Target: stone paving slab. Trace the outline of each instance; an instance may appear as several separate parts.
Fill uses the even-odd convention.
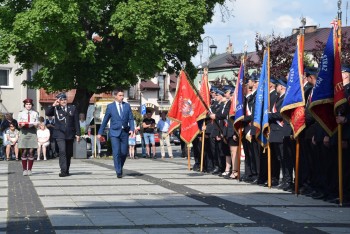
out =
[[[73,160],[70,172],[73,176],[62,178],[58,177],[58,160],[39,161],[34,164],[33,176],[24,178],[18,175],[19,163],[13,162],[4,164],[0,163],[0,172],[4,176],[0,181],[0,185],[13,181],[12,185],[0,189],[0,203],[7,203],[8,207],[0,207],[0,233],[25,233],[24,229],[19,229],[23,223],[14,223],[13,206],[18,207],[19,200],[11,199],[5,200],[12,186],[17,186],[25,180],[30,181],[27,188],[33,199],[23,205],[30,211],[40,210],[39,221],[31,217],[28,223],[31,231],[37,230],[41,233],[40,226],[34,226],[41,223],[47,226],[47,230],[52,230],[56,233],[189,233],[315,233],[319,232],[338,233],[350,233],[350,217],[349,208],[340,208],[332,204],[302,196],[297,196],[275,189],[270,189],[233,180],[228,180],[208,174],[187,171],[187,160],[178,157],[173,160],[151,160],[147,159],[127,160],[124,170],[124,179],[117,179],[114,171],[113,161],[109,159]],[[25,215],[19,215],[19,219],[25,219]],[[17,228],[9,228],[8,223]],[[8,215],[6,208],[13,215]]]
[[[309,207],[306,209],[303,207],[282,207],[284,208],[278,207],[271,208],[265,207],[260,207],[255,209],[257,209],[274,215],[286,219],[299,223],[336,223],[341,224],[339,223],[350,224],[350,208],[344,208],[340,209],[336,207],[328,207],[324,208],[316,207]]]

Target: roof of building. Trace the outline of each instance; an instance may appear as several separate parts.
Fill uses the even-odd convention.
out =
[[[140,88],[141,90],[150,89],[159,89],[159,85],[154,83],[150,80],[143,80],[142,82],[141,80]]]
[[[325,44],[327,41],[331,28],[318,28],[315,26],[308,26],[305,32],[304,47],[304,51],[311,51],[317,47],[317,41],[321,42]],[[237,67],[232,65],[229,61],[235,56],[238,58],[243,54],[241,53],[234,54],[228,53],[223,53],[212,57],[209,63],[209,69],[213,70],[218,69]],[[252,52],[248,52],[247,56],[254,62],[258,62],[259,58],[256,52],[254,51]],[[292,35],[285,38],[288,40],[292,40],[296,41],[296,38],[299,32],[299,29],[294,29]],[[343,26],[342,29],[342,34],[346,34],[350,39],[350,26]],[[202,67],[208,67],[206,62],[199,65]]]

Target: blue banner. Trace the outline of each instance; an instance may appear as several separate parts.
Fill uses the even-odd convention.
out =
[[[269,98],[269,83],[268,85],[269,79],[268,75],[269,59],[269,55],[268,51],[265,51],[264,55],[263,64],[261,71],[261,73],[258,87],[256,97],[254,116],[254,120],[253,123],[256,128],[256,135],[257,139],[263,147],[266,147],[267,143],[267,139],[265,135],[264,134],[264,130],[268,125]]]
[[[239,81],[238,83],[238,87],[236,87],[237,91],[237,97],[235,111],[234,123],[234,127],[235,131],[239,134],[239,130],[242,126],[242,121],[244,117],[243,102],[244,101],[243,96],[243,90],[244,72],[244,65],[242,62],[240,69],[238,77]]]
[[[341,77],[334,78],[335,55],[339,51],[335,51],[335,43],[334,38],[333,29],[331,29],[325,49],[321,59],[319,67],[320,71],[318,75],[311,99],[311,103],[309,107],[310,112],[316,120],[328,134],[331,137],[337,130],[337,125],[334,113],[334,94],[336,90],[334,88],[334,79],[338,79]],[[340,64],[337,65],[340,67]],[[338,103],[338,100],[335,101]],[[337,94],[340,92],[336,92]]]
[[[303,48],[304,40],[304,35],[299,35],[297,39],[297,46],[289,73],[286,92],[284,100],[281,107],[281,114],[290,124],[293,130],[294,135],[295,139],[299,134],[305,127],[305,110],[304,108],[305,104],[303,88],[303,72],[304,74],[303,62],[304,46]]]

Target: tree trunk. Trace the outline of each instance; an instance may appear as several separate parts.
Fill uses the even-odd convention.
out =
[[[77,107],[78,113],[83,113],[86,115],[89,105],[90,99],[93,95],[95,93],[89,92],[85,89],[79,89],[79,87],[76,91],[75,98],[74,96],[73,104]]]

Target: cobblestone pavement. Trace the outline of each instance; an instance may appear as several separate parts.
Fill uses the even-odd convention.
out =
[[[111,159],[73,159],[69,177],[62,178],[58,177],[59,168],[58,159],[35,162],[32,176],[28,177],[22,176],[21,163],[14,161],[0,163],[0,233],[168,233],[295,233],[350,233],[350,208],[335,205],[303,196],[298,196],[275,189],[270,189],[233,180],[228,180],[209,174],[187,171],[187,160],[178,156],[173,159],[128,159],[124,168],[124,176],[121,180],[116,177]]]

